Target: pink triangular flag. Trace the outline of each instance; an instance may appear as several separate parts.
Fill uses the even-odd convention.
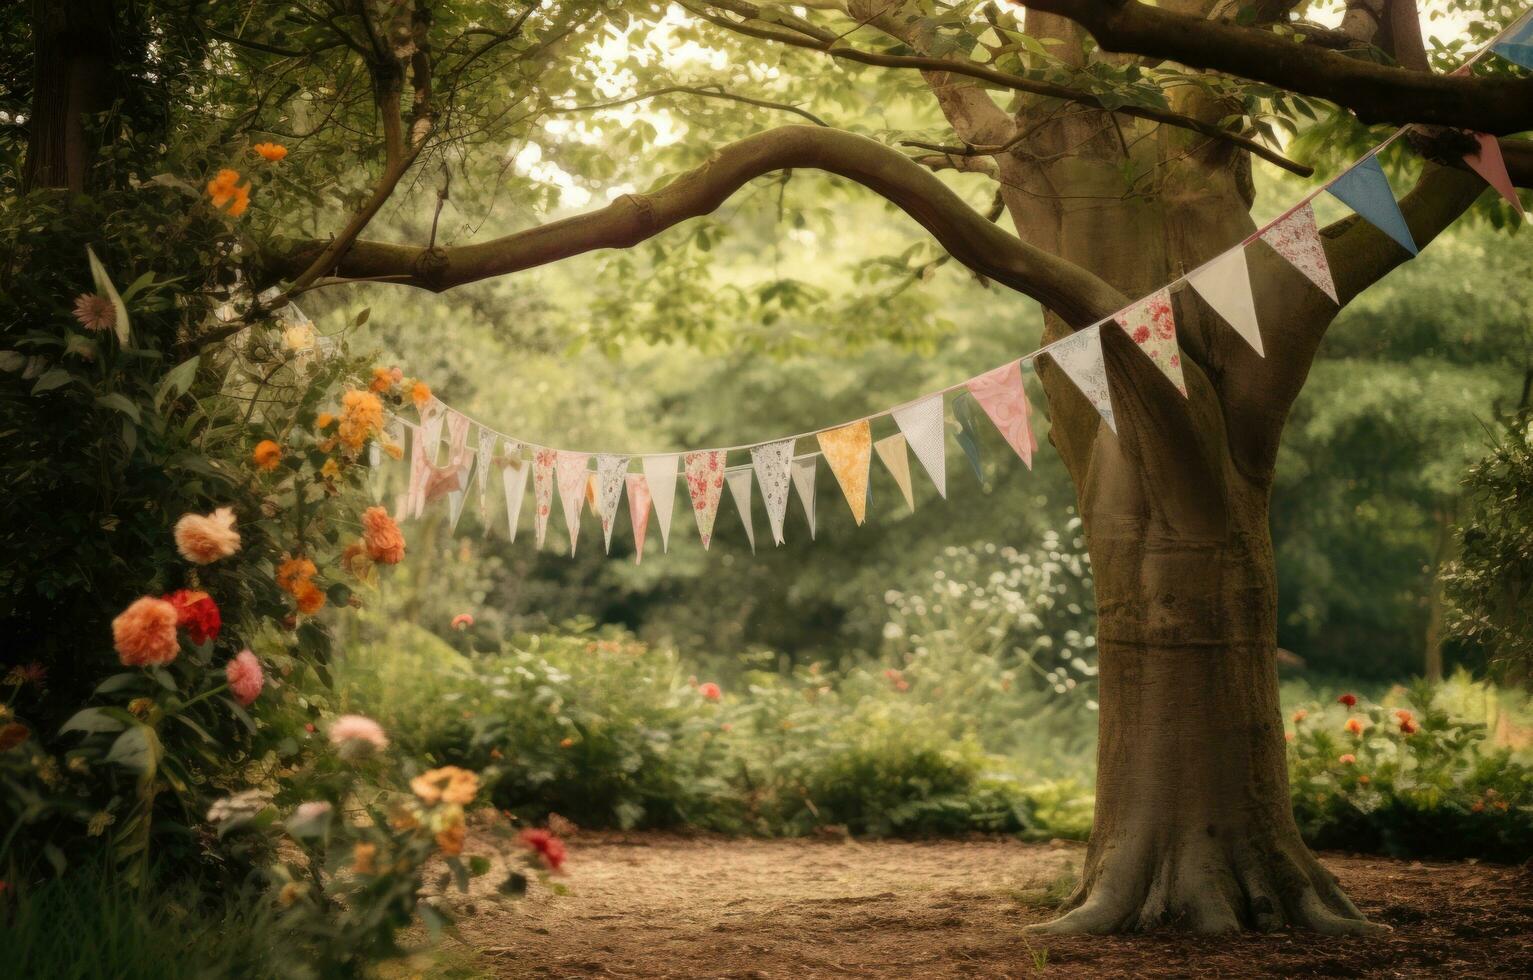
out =
[[[1020,361],[1014,361],[977,377],[968,383],[967,388],[985,411],[1007,442],[1030,469],[1037,443],[1030,427],[1030,409],[1022,377]]]
[[[533,481],[535,496],[535,546],[540,550],[543,546],[552,505],[555,476],[555,466],[559,453],[555,450],[537,446],[534,455]]]
[[[726,455],[725,450],[709,450],[684,454],[683,460],[688,488],[703,546],[707,550],[711,543],[711,536],[725,480],[724,474]]]
[[[1318,231],[1312,205],[1306,203],[1279,219],[1259,236],[1335,302],[1339,302],[1326,255]]]
[[[1119,312],[1113,319],[1138,347],[1168,378],[1185,398],[1188,394],[1185,384],[1177,340],[1174,314],[1169,289],[1163,288]]]
[[[584,507],[588,484],[588,469],[589,454],[576,452],[558,451],[555,463],[558,487],[571,544],[571,555],[574,556],[579,530],[579,520]]]
[[[1478,150],[1463,157],[1466,164],[1484,179],[1512,205],[1520,217],[1524,214],[1522,204],[1507,170],[1497,137],[1484,133],[1474,133],[1479,146]]]
[[[651,496],[647,479],[643,473],[626,473],[626,487],[631,520],[635,543],[635,564],[641,563],[651,505]]]

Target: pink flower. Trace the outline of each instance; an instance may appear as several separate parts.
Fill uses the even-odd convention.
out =
[[[175,606],[165,600],[146,596],[135,601],[112,621],[114,645],[124,666],[156,666],[172,663],[180,653],[177,632],[178,613]]]
[[[256,700],[264,687],[264,674],[260,662],[249,649],[243,649],[226,664],[226,677],[231,691],[238,702],[243,706],[248,706]]]
[[[474,618],[471,614],[465,613],[460,613],[451,619],[451,628],[460,632],[474,625]]]
[[[536,854],[549,869],[557,873],[561,870],[566,857],[566,849],[563,841],[547,829],[528,828],[522,831],[519,838],[523,845]]]
[[[363,716],[349,714],[338,717],[332,724],[329,730],[329,739],[331,744],[344,751],[354,751],[384,750],[388,745],[388,740],[379,723]]]
[[[222,507],[207,515],[185,514],[177,521],[174,531],[175,540],[180,554],[188,561],[198,564],[208,564],[231,555],[239,550],[241,542],[239,532],[234,528],[235,518],[231,507]]]
[[[116,324],[116,310],[112,302],[106,297],[92,293],[81,293],[75,300],[73,313],[77,321],[88,330],[101,331],[113,328]]]
[[[701,696],[710,701],[719,701],[722,695],[722,691],[718,684],[711,682],[706,682],[699,685],[697,689]]]

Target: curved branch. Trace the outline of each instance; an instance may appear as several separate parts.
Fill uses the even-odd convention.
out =
[[[1533,128],[1533,78],[1454,76],[1438,75],[1357,59],[1269,32],[1177,13],[1133,0],[1029,0],[1029,7],[1066,17],[1086,27],[1104,49],[1169,59],[1192,68],[1216,70],[1328,100],[1353,112],[1360,120],[1370,123],[1424,123],[1472,129],[1493,134],[1510,134]]]
[[[1086,325],[1112,313],[1126,302],[1121,293],[1085,269],[1026,244],[973,210],[938,178],[892,148],[862,136],[834,129],[797,125],[765,131],[720,148],[705,163],[646,195],[627,195],[598,210],[543,225],[487,242],[431,249],[363,240],[356,241],[330,272],[346,278],[383,278],[434,291],[520,271],[599,249],[631,247],[683,221],[711,213],[744,184],[765,174],[791,168],[819,169],[855,181],[896,204],[934,236],[954,258],[977,273],[1033,297],[1075,325]],[[327,244],[320,241],[287,242],[267,257],[268,270],[287,276],[308,267]]]
[[[823,127],[829,125],[824,119],[798,106],[741,95],[728,91],[717,85],[697,86],[674,85],[604,103],[550,108],[542,111],[561,114],[599,111],[628,105],[671,94],[683,94],[706,98],[713,98],[792,113]]]

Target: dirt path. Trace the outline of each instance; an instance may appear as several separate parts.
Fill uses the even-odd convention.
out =
[[[1333,939],[1293,933],[1219,939],[1179,936],[1047,939],[1025,937],[1019,926],[1048,918],[1050,903],[1074,876],[1083,854],[1079,845],[1035,845],[1006,840],[910,842],[782,841],[588,834],[573,839],[563,897],[538,886],[522,901],[499,905],[485,899],[491,875],[475,883],[477,895],[458,903],[463,940],[478,951],[478,961],[504,977],[780,978],[841,977],[913,978],[1226,976],[1533,977],[1533,870],[1469,864],[1429,864],[1329,855],[1325,859],[1366,914],[1396,931],[1380,939]]]

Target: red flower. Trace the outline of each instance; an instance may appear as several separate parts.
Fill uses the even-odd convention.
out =
[[[1141,325],[1133,333],[1132,338],[1135,342],[1142,345],[1148,341],[1150,337],[1150,332],[1148,327]]]
[[[1350,693],[1344,693],[1338,698],[1338,702],[1350,708],[1356,705],[1358,700],[1354,694]]]
[[[566,849],[562,840],[548,830],[544,829],[529,828],[522,831],[519,838],[521,843],[531,851],[537,854],[551,871],[560,872],[566,856]]]
[[[218,637],[221,627],[221,616],[217,605],[207,593],[195,590],[181,589],[167,594],[162,598],[176,609],[178,626],[185,628],[190,639],[196,644],[201,644]]]
[[[722,695],[721,688],[715,683],[711,682],[707,682],[702,684],[698,685],[698,691],[701,696],[710,701],[716,701],[720,700]]]
[[[1403,734],[1408,735],[1414,734],[1418,731],[1418,727],[1414,721],[1409,717],[1400,718],[1399,725],[1400,729]]]

